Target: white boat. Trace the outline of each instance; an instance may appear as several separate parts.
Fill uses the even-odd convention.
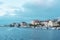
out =
[[[56,27],[52,27],[51,29],[56,29]]]
[[[57,27],[58,30],[60,30],[60,27]]]
[[[41,29],[48,29],[46,27],[42,27]]]

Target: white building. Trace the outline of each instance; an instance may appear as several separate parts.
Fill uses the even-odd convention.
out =
[[[58,26],[58,23],[50,20],[46,20],[48,21],[42,21],[41,24],[44,24],[45,27],[49,27]]]
[[[48,22],[49,21],[41,21],[41,25],[42,23],[44,27],[47,27],[48,25],[47,26]]]
[[[48,23],[48,26],[53,27],[54,26],[58,26],[59,24],[55,21],[51,21],[51,19]]]
[[[47,25],[51,27],[53,26],[54,22],[52,21],[48,21],[48,24]]]
[[[38,20],[34,20],[30,23],[34,25],[40,24],[40,21]]]

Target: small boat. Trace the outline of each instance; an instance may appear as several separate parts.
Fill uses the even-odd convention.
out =
[[[48,28],[44,27],[40,28],[43,29],[44,29],[44,30]]]
[[[50,28],[53,29],[53,30],[57,28],[55,27]]]
[[[60,27],[57,27],[58,30],[60,30]]]
[[[46,27],[47,29],[51,29],[55,30],[57,28],[53,27]]]

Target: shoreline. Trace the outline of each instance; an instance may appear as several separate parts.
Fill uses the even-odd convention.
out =
[[[34,27],[36,28],[32,27],[34,28],[30,27],[8,27],[2,26],[4,27],[0,27],[1,28],[20,28],[18,29],[22,28],[26,28],[37,29],[49,30],[49,29],[52,30],[60,30],[60,27],[55,28],[57,27]]]

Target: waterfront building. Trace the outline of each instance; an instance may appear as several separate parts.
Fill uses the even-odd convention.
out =
[[[14,25],[13,24],[9,24],[10,27],[14,27]]]
[[[40,21],[38,20],[34,20],[30,23],[34,25],[39,25],[40,23]]]
[[[49,26],[47,27],[52,27],[54,23],[53,21],[49,20],[47,25]]]
[[[41,26],[46,27],[48,27],[48,21],[41,21]]]
[[[27,27],[29,25],[25,22],[22,22],[20,23],[21,27]]]
[[[49,20],[44,20],[46,21],[41,21],[41,24],[45,24],[42,26],[46,27],[49,27],[58,26],[58,23],[54,20],[55,21]]]
[[[57,20],[49,20],[48,25],[48,26],[53,27],[57,27],[59,24],[58,25]]]
[[[36,28],[39,27],[40,27],[41,23],[39,20],[34,20],[30,23],[33,25],[31,26],[35,28],[36,26]]]
[[[20,24],[16,23],[13,23],[8,25],[11,27],[20,27]]]
[[[60,20],[57,21],[58,27],[60,27]]]

